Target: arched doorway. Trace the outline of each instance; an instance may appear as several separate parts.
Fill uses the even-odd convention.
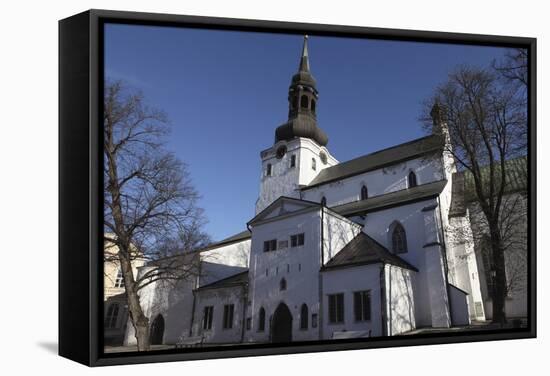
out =
[[[283,343],[292,341],[292,316],[290,311],[287,305],[281,302],[273,314],[271,329],[271,338],[273,343]]]
[[[164,328],[164,320],[163,316],[159,313],[154,320],[151,325],[150,332],[150,344],[153,345],[163,344]]]

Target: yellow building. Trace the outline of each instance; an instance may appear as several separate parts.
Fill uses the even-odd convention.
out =
[[[111,242],[105,240],[104,247],[104,341],[105,345],[122,345],[128,319],[128,311],[126,293],[123,276],[118,259],[118,247]],[[134,276],[137,276],[137,269],[145,264],[145,259],[137,259],[132,262],[132,268]]]

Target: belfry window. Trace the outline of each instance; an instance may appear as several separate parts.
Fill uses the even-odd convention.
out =
[[[316,101],[312,99],[311,104],[311,111],[314,112],[315,112],[316,108]]]
[[[308,108],[309,100],[308,102],[308,97],[306,95],[302,95],[301,98],[301,100],[300,104],[301,108]]]
[[[416,187],[417,185],[417,179],[416,174],[412,171],[411,171],[408,176],[408,188]]]
[[[269,164],[267,164],[266,171],[266,176],[271,176],[272,174],[272,166],[269,162]]]
[[[322,206],[326,206],[327,202],[326,198],[324,195],[321,199],[320,203]]]
[[[393,229],[391,239],[392,237],[392,249],[395,254],[404,253],[408,252],[407,245],[406,232],[402,225],[398,223],[396,223]]]
[[[368,190],[366,186],[364,184],[361,189],[361,200],[366,200],[368,197]]]
[[[316,159],[314,158],[312,158],[312,170],[316,171]]]
[[[293,168],[296,166],[296,155],[291,155],[290,163],[290,167]]]

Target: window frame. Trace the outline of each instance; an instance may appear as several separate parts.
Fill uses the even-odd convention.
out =
[[[270,239],[264,241],[263,252],[272,252],[277,250],[277,239]]]
[[[353,298],[354,320],[356,322],[368,322],[372,321],[372,307],[371,290],[361,290],[353,292]],[[358,317],[358,308],[360,309],[360,317]],[[357,297],[359,297],[361,301],[357,302]],[[368,299],[365,300],[365,295]],[[365,304],[365,301],[368,302],[368,304]],[[358,307],[358,302],[361,305]],[[368,307],[368,309],[364,308]]]
[[[360,194],[361,200],[365,200],[368,199],[368,189],[366,185],[364,183],[361,188],[361,190]]]
[[[304,246],[305,242],[305,233],[297,233],[299,234],[294,234],[290,236],[290,247],[293,248]],[[301,240],[301,244],[300,242],[299,240]]]
[[[345,324],[345,297],[343,292],[339,293],[327,294],[328,300],[328,304],[327,306],[328,310],[328,314],[327,316],[329,325],[338,325]],[[334,309],[331,308],[333,305]]]
[[[397,254],[401,254],[408,253],[408,247],[406,231],[404,227],[401,223],[397,222],[393,226],[391,233],[391,247],[392,253]],[[398,248],[399,244],[401,244],[403,248]],[[397,238],[398,235],[401,238]]]
[[[408,175],[407,178],[407,188],[413,188],[417,186],[418,186],[418,181],[417,176],[415,172],[411,170]]]
[[[222,325],[222,329],[226,330],[233,329],[234,317],[234,305],[235,304],[232,303],[228,304],[224,304],[224,308]]]
[[[203,308],[203,312],[202,327],[203,331],[207,331],[212,330],[213,316],[214,310],[214,306],[204,306]]]

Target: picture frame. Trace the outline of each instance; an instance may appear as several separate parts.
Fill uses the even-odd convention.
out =
[[[536,39],[531,38],[435,32],[236,19],[98,10],[90,10],[59,21],[59,212],[60,216],[59,241],[59,355],[92,366],[220,358],[406,346],[529,338],[536,336],[536,159]],[[252,343],[244,345],[161,349],[144,352],[135,351],[107,353],[104,346],[104,261],[103,216],[101,210],[104,195],[102,125],[105,62],[104,49],[106,24],[140,25],[194,29],[291,34],[370,39],[375,40],[524,48],[528,55],[528,89],[527,102],[528,144],[526,158],[527,168],[527,210],[528,226],[527,249],[527,322],[523,327],[459,332],[438,332],[420,333],[409,336],[379,336],[368,338],[345,338],[337,340],[322,339],[317,341],[281,343]]]

